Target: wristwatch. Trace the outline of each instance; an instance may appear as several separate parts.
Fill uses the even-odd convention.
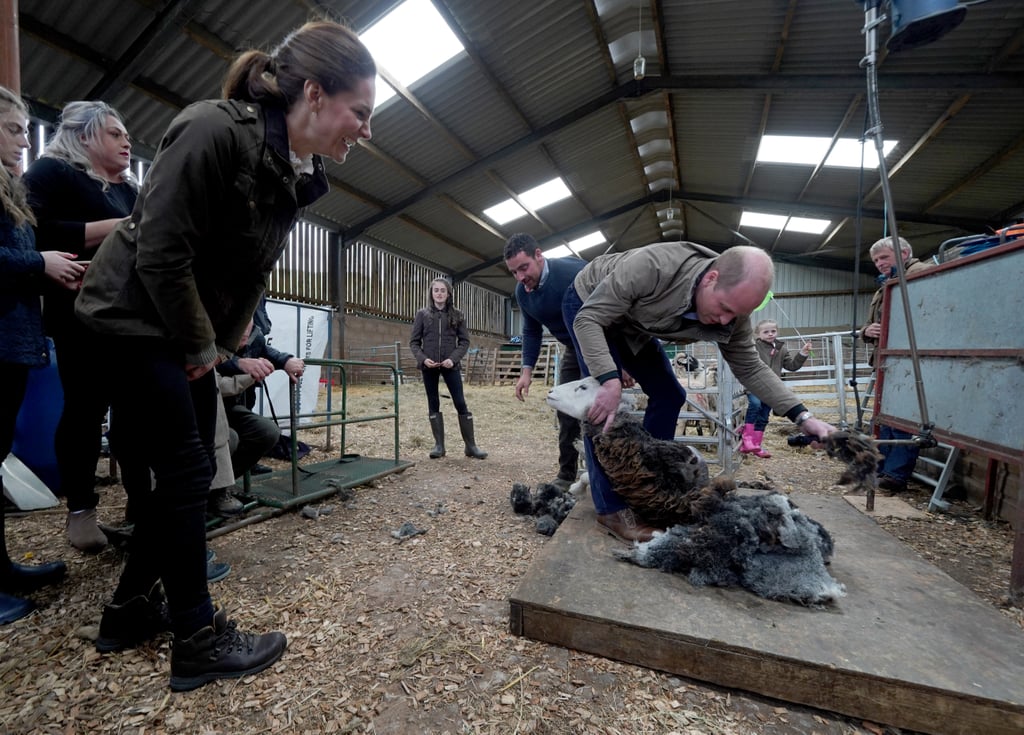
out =
[[[803,423],[809,419],[813,418],[813,414],[809,411],[805,410],[798,415],[795,419],[795,423],[797,427],[801,427]]]

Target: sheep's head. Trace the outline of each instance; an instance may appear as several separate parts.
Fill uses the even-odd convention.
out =
[[[684,352],[681,352],[675,357],[674,364],[677,369],[686,372],[694,372],[701,369],[702,365],[698,359]]]
[[[556,386],[549,391],[546,401],[554,409],[568,415],[581,420],[585,419],[590,408],[593,404],[600,384],[595,378],[589,376],[582,379],[561,384]],[[635,410],[635,398],[632,394],[624,393],[620,401],[618,412]]]

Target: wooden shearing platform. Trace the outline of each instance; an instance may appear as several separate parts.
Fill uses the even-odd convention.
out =
[[[805,513],[822,523],[834,536],[836,551],[830,572],[847,587],[847,595],[834,607],[818,610],[763,599],[739,588],[695,588],[684,577],[641,568],[613,558],[612,550],[623,545],[597,527],[590,498],[580,499],[510,599],[510,631],[525,637],[692,678],[904,728],[932,733],[1017,734],[1024,732],[1024,632],[973,593],[927,562],[841,498],[794,494],[793,499]]]

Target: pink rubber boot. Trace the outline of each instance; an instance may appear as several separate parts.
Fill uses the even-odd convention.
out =
[[[760,450],[760,445],[754,442],[754,426],[751,422],[744,425],[741,437],[741,445],[739,449],[740,453],[755,453]]]
[[[763,435],[764,431],[752,431],[752,442],[754,446],[753,451],[756,456],[762,458],[770,458],[771,454],[762,448]]]

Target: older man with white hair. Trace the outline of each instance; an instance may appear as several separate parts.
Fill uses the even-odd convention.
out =
[[[873,368],[877,367],[875,349],[882,332],[882,305],[885,282],[898,276],[895,238],[883,237],[875,242],[869,250],[869,254],[879,273],[880,286],[873,296],[869,307],[868,322],[860,332],[861,339],[872,345],[869,363]],[[919,455],[918,447],[911,445],[883,444],[878,448],[884,458],[879,465],[879,488],[894,494],[905,492]],[[928,264],[913,257],[912,245],[904,237],[897,237],[904,274],[908,274],[927,269]],[[879,440],[895,439],[902,440],[913,438],[909,433],[883,425],[879,430]]]

